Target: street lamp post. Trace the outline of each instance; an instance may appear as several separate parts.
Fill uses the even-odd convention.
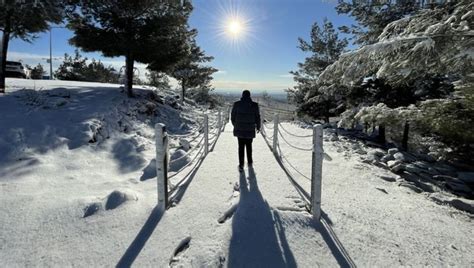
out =
[[[49,60],[50,66],[50,80],[54,79],[53,78],[53,73],[52,60],[53,62],[52,55],[52,29],[55,28],[64,28],[66,27],[58,26],[51,26],[49,30],[50,34],[49,42],[50,54]]]
[[[52,28],[51,26],[50,33],[50,37],[49,41],[50,49],[50,59],[49,57],[50,65],[50,80],[54,79],[53,78],[52,63]]]

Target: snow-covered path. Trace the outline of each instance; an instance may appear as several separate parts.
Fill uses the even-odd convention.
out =
[[[161,267],[168,265],[203,267],[216,267],[222,264],[232,267],[296,267],[334,266],[338,263],[334,256],[339,256],[332,245],[329,234],[321,229],[323,227],[313,223],[311,216],[305,209],[302,201],[271,153],[260,135],[254,141],[254,169],[246,169],[241,175],[237,170],[237,141],[232,135],[232,128],[229,124],[222,134],[213,152],[208,155],[177,204],[168,210],[163,216],[152,214],[141,230],[137,230],[137,239],[132,242],[119,264],[133,264],[139,266],[151,265]],[[184,249],[173,258],[176,248]],[[148,240],[142,249],[144,240]],[[184,244],[188,246],[179,247]]]

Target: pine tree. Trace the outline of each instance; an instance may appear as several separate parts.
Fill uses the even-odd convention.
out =
[[[84,71],[87,66],[87,58],[83,58],[76,48],[74,58],[66,53],[65,52],[63,64],[62,62],[55,73],[55,77],[60,80],[79,81],[85,81]]]
[[[378,38],[377,43],[363,46],[357,50],[345,54],[336,62],[325,69],[320,75],[316,83],[319,89],[329,95],[340,95],[342,101],[352,110],[345,113],[345,117],[380,126],[384,129],[397,128],[401,134],[407,121],[413,120],[409,128],[410,133],[417,132],[440,140],[466,155],[471,154],[467,145],[474,140],[473,131],[474,127],[472,118],[474,109],[472,93],[474,81],[471,74],[474,66],[472,58],[468,53],[474,45],[470,26],[474,21],[474,2],[467,0],[459,0],[458,3],[420,12],[412,16],[395,21],[386,26]],[[377,120],[365,120],[373,117]]]
[[[185,94],[187,89],[200,88],[211,88],[210,82],[212,81],[212,74],[218,71],[218,70],[212,67],[203,65],[203,63],[209,62],[213,60],[213,56],[207,56],[196,43],[195,38],[197,34],[197,30],[190,30],[188,33],[188,43],[190,47],[187,56],[174,67],[170,73],[171,76],[178,80],[181,87],[182,101],[184,103]]]
[[[362,45],[372,44],[377,42],[377,38],[388,24],[392,22],[414,14],[421,9],[426,8],[432,8],[435,6],[427,3],[430,2],[436,3],[438,6],[447,1],[412,0],[364,0],[360,1],[346,0],[339,0],[336,10],[339,14],[346,14],[354,18],[358,23],[358,25],[344,26],[340,27],[340,30],[345,33],[353,35],[354,43]]]
[[[192,4],[188,1],[125,0],[89,1],[76,0],[74,12],[69,21],[69,28],[73,30],[75,34],[70,43],[81,48],[85,51],[100,51],[107,57],[125,56],[127,94],[132,97],[134,62],[149,64],[149,68],[156,71],[168,70],[184,56],[187,48],[185,40],[186,36],[186,23],[192,9]]]
[[[294,101],[300,105],[300,109],[316,117],[321,116],[328,118],[331,112],[330,110],[338,105],[335,101],[331,100],[330,96],[322,96],[315,84],[319,76],[328,66],[336,61],[344,50],[348,43],[346,39],[340,39],[332,23],[326,17],[323,22],[322,28],[316,23],[313,24],[311,31],[310,41],[308,42],[301,38],[298,39],[299,43],[299,48],[304,52],[310,53],[303,63],[298,63],[299,70],[291,72],[294,76],[294,79],[297,84],[293,89],[288,90]],[[313,102],[309,106],[318,105],[318,110],[313,107],[303,107],[308,96],[313,97]]]
[[[20,1],[16,0],[2,0],[0,3],[0,31],[2,31],[2,36],[0,50],[0,93],[5,91],[5,73],[7,56],[10,38],[18,38],[24,41],[32,42],[35,37],[35,33],[43,32],[48,30],[50,23],[59,23],[63,20],[64,6],[65,8],[64,1],[42,0],[24,0]]]
[[[108,83],[118,83],[119,79],[119,75],[117,71],[111,66],[105,66],[100,60],[98,61],[94,59],[92,59],[85,70],[85,81],[97,82]]]
[[[76,48],[74,58],[66,53],[65,52],[64,60],[58,68],[55,73],[55,77],[60,80],[78,81],[99,82],[114,83],[118,83],[119,75],[115,69],[110,66],[106,67],[101,61],[97,61],[93,58],[89,64],[87,64],[88,58],[84,57],[80,54],[78,49]]]
[[[158,89],[168,89],[171,87],[169,83],[170,83],[169,79],[166,74],[159,72],[154,71],[150,71],[146,73],[147,83],[149,85],[157,88]]]
[[[38,65],[31,70],[31,79],[43,79],[45,72],[43,67],[39,62]]]

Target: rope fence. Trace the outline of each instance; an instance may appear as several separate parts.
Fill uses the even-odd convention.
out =
[[[171,134],[167,133],[165,125],[161,123],[155,124],[156,140],[156,169],[157,175],[158,209],[165,211],[169,206],[169,194],[175,189],[168,189],[176,187],[168,187],[170,179],[177,176],[192,166],[191,170],[194,170],[205,158],[209,154],[209,149],[214,147],[218,140],[221,132],[224,130],[224,123],[228,121],[228,114],[225,113],[223,124],[222,112],[219,110],[213,114],[204,114],[202,124],[198,123],[199,127],[194,129],[190,133],[182,134]],[[187,152],[178,158],[171,160],[169,158],[170,151],[169,138],[178,139],[182,139],[191,138],[188,142],[191,147]],[[170,164],[176,163],[189,158],[191,159],[176,171],[170,172],[168,169]],[[179,185],[191,173],[187,173],[176,185]],[[210,115],[214,119],[210,125],[209,120]],[[199,140],[196,144],[191,144],[197,140]]]
[[[273,152],[275,157],[289,177],[292,182],[299,192],[304,188],[300,186],[294,178],[294,174],[288,170],[290,169],[303,178],[311,182],[311,189],[310,202],[311,212],[315,220],[319,221],[321,217],[321,191],[322,169],[322,163],[324,155],[323,146],[323,130],[322,125],[318,124],[313,126],[313,135],[300,135],[294,134],[287,130],[280,122],[278,113],[274,115],[272,128],[269,124],[264,124],[264,116],[261,116],[262,122],[262,129],[261,133],[267,144]],[[289,160],[282,152],[280,145],[280,139],[291,148],[299,151],[312,153],[311,176],[306,175],[302,172],[293,164]],[[304,148],[291,143],[286,136],[291,136],[302,139],[312,137],[312,144],[311,148]],[[270,135],[266,132],[273,132],[273,135]]]
[[[278,131],[279,136],[280,136],[285,143],[289,146],[295,149],[302,151],[311,151],[314,149],[310,148],[304,148],[294,145],[289,142],[288,141],[282,133],[283,132]]]
[[[291,136],[301,138],[306,138],[313,137],[313,135],[300,135],[294,134],[285,129],[281,123],[279,123],[279,127],[285,132]]]

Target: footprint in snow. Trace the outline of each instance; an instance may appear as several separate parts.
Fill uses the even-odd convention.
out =
[[[388,192],[386,190],[382,188],[377,188],[376,186],[376,189],[386,194],[388,194]]]
[[[176,266],[180,259],[179,256],[180,255],[189,248],[191,239],[191,236],[189,236],[180,241],[180,242],[176,248],[175,249],[172,257],[171,258],[169,262],[169,266],[172,267]]]
[[[232,217],[236,210],[238,206],[238,202],[237,202],[233,204],[232,205],[226,212],[225,210],[224,214],[218,219],[218,223],[221,224],[222,224]]]

